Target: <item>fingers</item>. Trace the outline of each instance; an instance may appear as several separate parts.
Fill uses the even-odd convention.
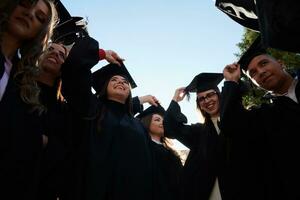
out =
[[[148,103],[151,105],[157,106],[161,103],[159,101],[155,96],[151,95],[147,95],[139,97],[139,99],[141,104]]]
[[[238,64],[234,63],[232,64],[226,65],[223,71],[227,71],[230,72],[234,71],[238,68]]]
[[[117,53],[111,50],[105,50],[106,57],[105,58],[109,63],[113,63],[118,65],[121,66],[121,62],[122,62],[126,59],[121,58]]]
[[[149,95],[150,96],[149,99],[149,104],[152,105],[157,106],[161,103],[159,101],[155,96]]]

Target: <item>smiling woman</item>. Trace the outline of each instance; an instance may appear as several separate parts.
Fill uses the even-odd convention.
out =
[[[177,139],[190,149],[190,151],[183,169],[182,182],[182,199],[192,199],[190,200],[202,199],[206,200],[211,199],[231,199],[231,193],[228,189],[231,185],[229,179],[225,178],[228,174],[227,167],[226,156],[229,152],[230,144],[226,141],[224,137],[220,132],[218,121],[220,112],[220,92],[217,86],[223,80],[223,74],[219,73],[201,73],[196,76],[187,87],[178,88],[175,92],[174,96],[165,115],[164,122],[165,136]],[[204,117],[205,119],[204,123],[200,123],[189,125],[187,125],[187,117],[182,113],[178,103],[184,99],[187,93],[192,92],[197,93],[196,103],[198,108]]]
[[[47,0],[29,1],[31,0],[22,0],[18,1],[1,1],[0,12],[0,44],[1,48],[0,57],[0,107],[1,137],[0,141],[1,157],[0,185],[2,185],[1,196],[6,199],[35,199],[39,168],[39,162],[41,158],[42,146],[42,125],[39,115],[43,109],[39,101],[39,89],[37,86],[35,78],[39,70],[37,63],[38,59],[46,47],[47,41],[51,35],[56,16],[56,12],[52,3]]]
[[[153,181],[154,166],[150,142],[150,137],[140,122],[133,117],[133,111],[131,93],[131,86],[134,87],[135,83],[131,76],[124,65],[110,64],[103,67],[91,74],[90,69],[99,60],[98,49],[98,43],[91,38],[85,38],[76,42],[71,51],[63,66],[63,77],[65,96],[72,109],[76,111],[75,116],[82,120],[82,124],[76,124],[82,131],[84,139],[78,142],[83,142],[84,150],[80,155],[84,155],[84,170],[82,171],[85,181],[83,186],[77,189],[84,190],[84,196],[82,199],[98,200],[96,199],[111,200],[127,199],[138,200],[151,200],[154,194]],[[91,85],[97,93],[92,94]],[[80,58],[79,62],[75,62],[76,58]],[[75,91],[73,88],[79,88]]]

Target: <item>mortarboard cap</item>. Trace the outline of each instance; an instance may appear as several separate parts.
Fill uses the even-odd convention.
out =
[[[250,46],[244,53],[241,57],[238,62],[243,70],[247,71],[248,66],[252,59],[257,56],[260,55],[265,54],[267,53],[266,48],[264,48],[261,41],[261,37],[259,35],[255,40]]]
[[[201,73],[194,77],[194,78],[191,82],[185,89],[186,92],[201,92],[206,91],[210,89],[216,89],[218,85],[223,79],[223,74],[221,73]]]
[[[102,87],[104,87],[105,82],[115,75],[120,75],[126,77],[130,84],[132,89],[138,86],[136,84],[135,82],[128,71],[123,63],[121,63],[121,66],[111,63],[107,65],[92,73],[92,86],[96,93],[97,94],[101,91]]]
[[[166,112],[164,108],[159,104],[157,105],[159,106],[155,106],[153,105],[149,107],[138,115],[137,114],[136,118],[141,119],[149,115],[155,114],[159,114],[163,116],[164,116],[165,112]]]
[[[254,0],[249,0],[245,1],[239,0],[216,0],[215,2],[215,6],[220,10],[223,12],[236,22],[245,27],[254,31],[259,31],[259,22],[256,10],[256,5]]]
[[[300,40],[299,36],[300,32],[300,1],[294,0],[256,0],[258,16],[260,26],[260,30],[262,37],[262,41],[265,46],[282,50],[300,53]]]
[[[70,44],[74,43],[77,38],[85,36],[89,36],[86,27],[87,23],[84,21],[82,17],[72,17],[60,0],[56,0],[55,3],[59,19],[59,24],[55,27],[54,32],[52,37],[52,41],[57,43],[61,42],[66,45],[70,45]]]
[[[67,9],[65,7],[60,0],[56,0],[55,2],[54,0],[56,8],[58,15],[59,20],[59,24],[61,24],[69,20],[70,18],[71,20],[71,16]]]
[[[86,27],[87,23],[85,21],[82,17],[71,17],[71,19],[60,24],[55,28],[54,33],[52,39],[55,43],[61,42],[66,45],[69,45],[73,43],[79,38],[83,37],[88,36],[88,33]]]

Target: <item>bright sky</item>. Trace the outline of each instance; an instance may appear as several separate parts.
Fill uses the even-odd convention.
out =
[[[216,8],[213,0],[132,0],[128,1],[122,0],[90,0],[86,1],[72,0],[61,0],[72,16],[80,16],[88,18],[88,29],[91,36],[99,41],[101,48],[108,50],[108,49],[116,51],[121,57],[125,59],[125,64],[138,86],[133,92],[133,96],[139,96],[151,94],[157,97],[165,108],[167,108],[172,98],[176,88],[187,86],[194,76],[202,72],[222,72],[225,65],[236,61],[235,53],[240,52],[236,44],[241,41],[243,31],[242,27]],[[199,115],[196,110],[195,95],[192,95],[190,102],[184,100],[180,103],[183,113],[187,116],[189,124],[199,122]],[[101,61],[93,70],[95,70],[107,64],[105,61]]]

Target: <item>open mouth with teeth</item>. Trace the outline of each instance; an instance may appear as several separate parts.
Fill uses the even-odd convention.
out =
[[[125,87],[121,85],[117,85],[113,88],[116,89],[126,90],[125,89]]]

